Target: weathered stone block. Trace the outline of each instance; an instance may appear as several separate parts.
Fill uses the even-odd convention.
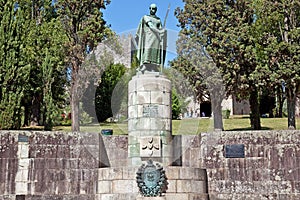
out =
[[[189,194],[189,200],[209,200],[208,195],[209,194]],[[213,198],[212,200],[214,200]]]
[[[0,198],[1,200],[1,195],[5,194],[6,192],[6,182],[3,181],[2,182],[0,178],[1,183],[0,181]]]
[[[15,189],[15,193],[18,194],[27,194],[28,190],[28,182],[16,182],[15,187],[16,187]]]
[[[66,180],[64,181],[59,181],[55,182],[55,194],[62,195],[68,195],[72,194],[70,190],[71,185],[70,187],[71,183],[72,184],[70,181]]]
[[[138,171],[138,167],[124,167],[123,169],[122,167],[123,175],[123,180],[132,180],[136,178],[136,172]]]
[[[172,167],[170,166],[165,169],[165,173],[168,179],[173,179],[173,180],[175,179],[179,179],[180,167]]]
[[[244,167],[248,169],[248,170],[253,169],[260,169],[264,168],[264,167],[266,163],[266,158],[260,157],[253,157],[249,158],[246,158],[245,162],[247,163],[243,163],[242,167]],[[245,164],[245,166],[243,165]]]
[[[189,193],[193,191],[191,191],[192,189],[192,181],[190,180],[177,180],[176,182],[177,188],[177,192],[180,193]]]
[[[166,196],[166,200],[189,200],[189,194],[184,194],[180,193],[182,194],[174,193],[167,193]]]
[[[95,200],[114,200],[115,199],[114,196],[116,195],[112,194],[98,194],[95,196]]]
[[[128,106],[128,116],[133,119],[138,117],[139,116],[138,105],[131,105],[133,106]],[[132,126],[132,122],[130,125]],[[128,124],[129,126],[129,123]]]
[[[18,158],[28,158],[29,154],[29,145],[27,144],[22,144],[20,145],[19,143],[18,148]]]
[[[139,130],[152,130],[151,128],[152,126],[151,119],[147,117],[142,117],[144,118],[138,118],[137,120],[136,129]]]
[[[206,194],[207,192],[206,181],[192,181],[191,195],[192,194]]]
[[[102,169],[98,169],[98,180],[122,180],[123,175],[123,171],[122,168],[100,168]]]
[[[138,144],[134,144],[136,145],[129,145],[128,156],[129,157],[139,157],[140,153],[140,145]]]
[[[136,200],[166,200],[166,197],[162,196],[163,197],[136,197]]]
[[[151,91],[138,91],[140,92],[136,93],[136,102],[135,100],[134,104],[142,105],[145,104],[149,104],[154,103],[150,100],[152,100],[152,95]]]
[[[113,180],[112,183],[112,192],[115,193],[138,193],[138,188],[136,184],[136,181],[134,180]]]
[[[28,178],[28,176],[29,170],[27,169],[19,169],[16,175],[15,180],[16,182],[20,182],[24,181],[27,182]]]
[[[0,158],[17,158],[18,156],[18,145],[13,143],[14,144],[9,144],[10,143],[6,144],[1,144],[0,147]]]
[[[97,189],[97,193],[100,194],[108,194],[112,192],[112,182],[110,181],[98,181]]]
[[[128,105],[129,107],[136,104],[137,98],[137,93],[135,91],[131,90],[130,91],[129,93],[128,91]]]
[[[177,184],[176,180],[168,180],[167,183],[168,183],[167,188],[167,192],[170,193],[176,193],[177,191]]]

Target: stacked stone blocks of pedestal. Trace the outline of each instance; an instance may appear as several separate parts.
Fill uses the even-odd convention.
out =
[[[129,157],[131,158],[133,166],[141,165],[141,157],[144,158],[151,157],[156,161],[160,162],[166,165],[170,165],[172,162],[172,145],[170,145],[172,141],[171,126],[172,128],[172,118],[171,114],[172,110],[171,103],[171,82],[165,76],[150,73],[150,74],[135,75],[129,83],[128,98],[128,116],[129,152]],[[151,147],[152,144],[159,148],[147,149],[148,142]],[[158,145],[154,143],[160,141]]]
[[[218,132],[202,134],[201,147],[201,158],[202,168],[207,168],[209,192],[211,199],[229,200],[233,199],[237,200],[254,199],[265,200],[269,199],[278,200],[296,200],[300,199],[300,131],[254,131],[232,132]],[[226,158],[224,154],[225,146],[233,144],[243,144],[245,149],[245,158]]]
[[[168,185],[168,191],[162,196],[167,200],[208,200],[206,177],[206,171],[198,168],[182,167],[174,167],[168,166],[164,168],[166,172],[167,179]],[[138,193],[138,189],[135,177],[138,167],[125,167],[121,168],[103,168],[98,170],[98,181],[97,200],[104,200],[108,199],[112,200],[127,199],[149,199],[149,197],[142,197]]]

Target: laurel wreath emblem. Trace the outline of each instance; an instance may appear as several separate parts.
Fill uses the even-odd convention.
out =
[[[138,187],[139,187],[139,191],[142,196],[149,197],[153,197],[160,196],[163,194],[162,193],[166,192],[167,186],[167,179],[165,173],[165,171],[162,166],[158,163],[154,164],[152,160],[147,160],[147,165],[143,164],[141,166],[138,170],[136,174],[137,174],[136,178]]]

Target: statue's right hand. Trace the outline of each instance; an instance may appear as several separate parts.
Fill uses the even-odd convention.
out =
[[[165,29],[161,29],[159,33],[161,38],[162,37],[163,37],[165,33]]]

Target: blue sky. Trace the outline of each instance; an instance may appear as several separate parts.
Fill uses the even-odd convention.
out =
[[[163,22],[169,5],[170,3],[170,9],[168,17],[166,23],[166,27],[168,30],[168,51],[167,60],[173,59],[176,50],[175,43],[177,38],[177,34],[180,29],[177,27],[178,21],[174,15],[174,10],[178,7],[183,8],[184,3],[180,0],[119,0],[111,0],[111,2],[104,11],[104,18],[111,26],[112,30],[119,34],[131,32],[135,33],[135,29],[137,29],[140,20],[143,15],[149,14],[149,8],[150,4],[155,3],[158,8],[156,15],[161,18],[162,24]]]

